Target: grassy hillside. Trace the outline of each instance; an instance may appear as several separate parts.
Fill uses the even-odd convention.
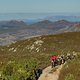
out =
[[[35,78],[34,77],[33,72],[33,68],[34,70],[35,66],[37,66],[36,69],[38,68],[42,68],[42,69],[48,66],[49,64],[50,66],[50,56],[53,54],[57,55],[59,54],[63,54],[61,53],[65,54],[69,52],[71,53],[76,52],[80,52],[80,32],[73,32],[71,33],[67,33],[55,35],[50,35],[37,37],[25,40],[19,41],[13,44],[5,46],[0,46],[0,76],[4,78],[6,75],[6,80],[24,80],[22,79],[23,77],[27,79],[29,77]],[[69,66],[70,66],[70,68],[74,65],[78,63],[72,63],[75,61],[71,62]],[[62,79],[65,80],[71,80],[69,79]],[[79,66],[77,64],[77,70]],[[64,73],[63,70],[62,73]],[[77,80],[79,79],[74,79]],[[33,80],[35,80],[34,78]],[[78,61],[79,63],[79,60]],[[80,77],[80,74],[79,75]]]
[[[67,64],[65,65],[61,71],[61,73],[59,77],[59,80],[80,80],[80,56],[77,57],[71,61],[67,62]]]

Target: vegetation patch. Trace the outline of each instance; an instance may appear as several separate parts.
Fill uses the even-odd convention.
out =
[[[50,57],[53,55],[58,55],[62,54],[66,55],[68,53],[72,54],[73,52],[76,53],[80,54],[80,32],[73,32],[71,33],[67,33],[55,35],[50,35],[37,37],[25,40],[19,41],[10,45],[4,46],[0,46],[0,78],[5,78],[5,80],[23,80],[31,78],[33,80],[35,80],[34,70],[33,72],[34,68],[35,69],[37,73],[37,69],[42,69],[46,68],[46,67],[51,65]],[[68,78],[66,77],[70,77],[69,79],[75,78],[73,79],[78,80],[80,79],[80,58],[79,58],[68,62],[62,70],[61,73],[63,75],[60,75],[60,80],[64,80]]]

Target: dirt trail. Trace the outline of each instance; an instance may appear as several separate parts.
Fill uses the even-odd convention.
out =
[[[51,66],[50,66],[43,70],[43,72],[39,78],[38,80],[58,80],[60,73],[61,68],[62,70],[63,65],[58,66],[56,68],[52,69],[51,70]]]

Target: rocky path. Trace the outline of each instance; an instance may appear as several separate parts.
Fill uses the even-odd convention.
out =
[[[56,67],[52,69],[51,66],[50,66],[43,70],[43,72],[39,78],[38,80],[58,80],[60,73],[61,68],[62,70],[63,65],[64,64],[57,66]]]

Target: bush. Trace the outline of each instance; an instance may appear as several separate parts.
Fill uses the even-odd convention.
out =
[[[13,65],[12,64],[8,64],[3,71],[3,74],[6,76],[12,76],[13,72]]]
[[[34,59],[28,59],[30,60],[26,60],[20,61],[16,63],[12,63],[12,61],[10,62],[7,63],[9,64],[5,65],[7,66],[3,68],[2,77],[3,79],[8,80],[35,80],[34,68],[36,70],[38,69],[34,66],[37,66],[37,61]]]
[[[65,78],[65,80],[75,80],[74,76],[71,74],[67,74]]]

